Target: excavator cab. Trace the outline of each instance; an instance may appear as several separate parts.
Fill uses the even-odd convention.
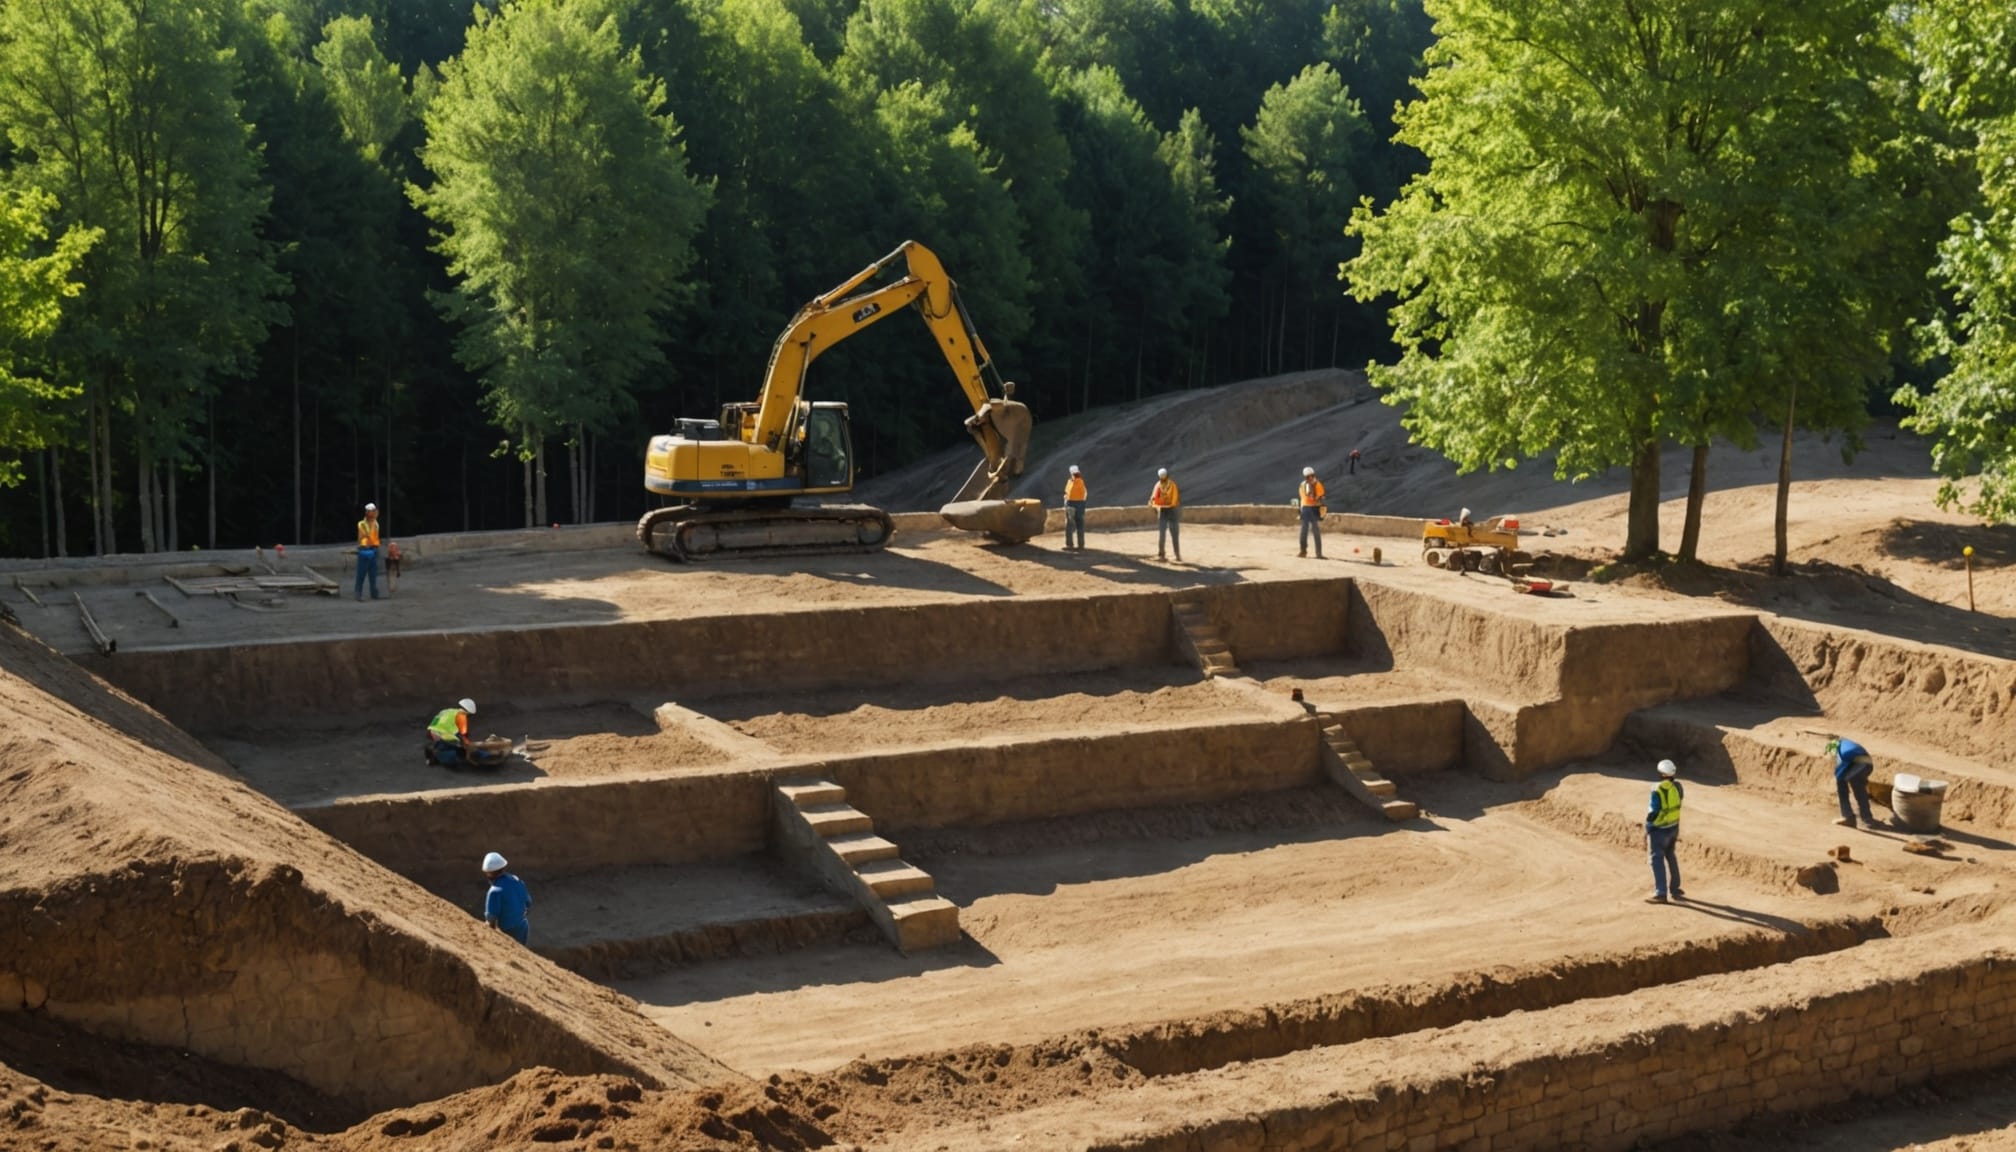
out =
[[[854,458],[851,442],[851,430],[847,405],[843,403],[813,403],[807,416],[804,463],[806,486],[812,489],[851,488],[854,476]]]

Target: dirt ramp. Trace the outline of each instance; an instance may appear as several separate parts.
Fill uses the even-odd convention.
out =
[[[12,628],[0,632],[0,937],[0,1011],[27,1011],[110,1038],[173,1047],[226,1064],[280,1071],[323,1093],[376,1108],[408,1103],[504,1078],[519,1068],[543,1063],[582,1073],[617,1072],[651,1083],[692,1084],[721,1076],[721,1066],[646,1021],[620,996],[536,960],[512,942],[331,840],[241,784],[171,753],[183,736]]]

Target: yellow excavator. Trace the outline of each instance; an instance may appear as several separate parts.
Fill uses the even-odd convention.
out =
[[[688,561],[716,557],[876,551],[886,546],[894,528],[886,511],[863,504],[797,504],[798,498],[842,496],[853,488],[855,464],[847,404],[803,400],[807,370],[823,352],[908,305],[924,318],[974,411],[964,423],[985,457],[944,513],[949,521],[1007,540],[1025,540],[1042,531],[1041,502],[1005,500],[1022,469],[1032,423],[1027,407],[1013,399],[1014,383],[1001,381],[951,279],[934,253],[914,240],[907,242],[801,308],[775,343],[759,399],[723,405],[718,420],[679,419],[672,434],[652,438],[645,462],[645,488],[680,502],[646,512],[637,525],[638,540],[653,553]],[[878,287],[870,284],[900,261],[905,275]]]

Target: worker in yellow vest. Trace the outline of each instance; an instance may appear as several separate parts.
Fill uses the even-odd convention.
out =
[[[477,711],[474,699],[464,698],[455,707],[443,709],[435,714],[427,728],[426,760],[430,764],[451,767],[467,762],[469,741],[468,718]]]
[[[367,577],[370,585],[372,600],[382,598],[378,586],[377,572],[380,541],[381,543],[376,503],[366,503],[364,510],[364,518],[357,523],[357,563],[355,579],[355,598],[361,602],[364,598],[364,589]]]
[[[1157,510],[1158,536],[1158,559],[1168,559],[1168,550],[1173,549],[1176,561],[1181,563],[1180,544],[1180,494],[1176,482],[1171,479],[1167,468],[1160,468],[1155,486],[1151,491],[1150,505]]]
[[[1085,521],[1087,502],[1087,487],[1078,465],[1074,464],[1069,467],[1069,473],[1064,493],[1065,509],[1065,550],[1083,550],[1085,545]]]
[[[1684,899],[1676,852],[1683,797],[1683,792],[1676,778],[1678,769],[1674,761],[1667,759],[1658,762],[1657,771],[1660,779],[1652,790],[1645,825],[1651,864],[1655,882],[1655,893],[1646,899],[1648,903],[1666,904],[1670,895],[1673,900]]]
[[[1304,467],[1298,493],[1300,512],[1300,541],[1298,557],[1307,558],[1311,534],[1314,534],[1316,558],[1323,559],[1321,520],[1324,510],[1325,489],[1312,467]]]

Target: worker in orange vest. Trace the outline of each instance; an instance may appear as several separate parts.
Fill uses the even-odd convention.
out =
[[[378,557],[381,540],[378,519],[378,511],[375,503],[367,503],[364,508],[364,518],[357,523],[357,562],[354,593],[358,601],[363,601],[365,584],[368,577],[372,600],[382,598],[378,586]]]
[[[1312,467],[1305,467],[1298,492],[1300,511],[1300,542],[1298,557],[1307,558],[1311,534],[1315,539],[1316,558],[1323,559],[1321,520],[1324,510],[1325,489]]]
[[[1083,550],[1085,545],[1085,522],[1087,502],[1087,488],[1078,465],[1069,466],[1069,474],[1064,492],[1065,508],[1065,549]]]
[[[1158,470],[1158,479],[1151,493],[1150,503],[1157,511],[1158,535],[1158,559],[1168,559],[1165,545],[1173,551],[1177,562],[1181,563],[1180,544],[1180,494],[1176,482],[1170,479],[1167,467]]]

